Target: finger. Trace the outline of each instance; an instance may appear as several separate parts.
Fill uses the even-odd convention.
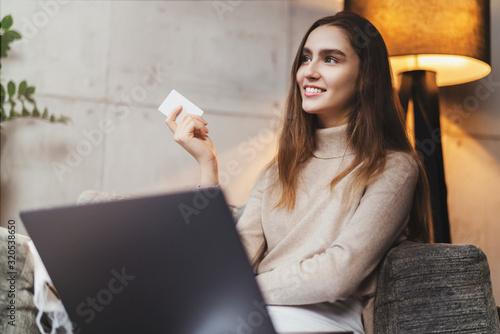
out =
[[[181,111],[182,110],[182,106],[181,105],[173,109],[166,119],[165,122],[172,132],[174,135],[177,129],[177,124],[175,121],[177,117]]]
[[[183,108],[183,107],[184,106],[180,105],[173,109],[172,110],[167,118],[167,119],[171,119],[171,120],[175,121],[177,117]]]
[[[207,136],[208,129],[206,128],[204,123],[197,119],[188,117],[179,124],[175,135],[176,139],[180,140],[184,140],[189,139],[195,137],[203,137]]]
[[[179,121],[177,123],[178,126],[182,126],[183,124],[188,123],[192,121],[194,121],[198,124],[197,129],[200,129],[200,132],[202,135],[208,133],[208,128],[205,126],[209,123],[201,117],[202,116],[192,114],[188,114],[184,113],[181,117]]]
[[[194,118],[198,120],[204,124],[207,125],[208,123],[204,118],[199,115],[191,114],[186,114],[186,116],[191,116],[189,117]]]
[[[183,113],[181,117],[177,120],[177,124],[179,125],[183,123],[184,122],[188,122],[194,119],[200,122],[205,125],[209,124],[208,123],[204,118],[198,115],[193,114]]]
[[[208,132],[208,130],[203,122],[197,118],[189,117],[189,115],[183,115],[183,119],[182,120],[178,126],[178,131],[180,131],[185,134],[189,133],[198,134],[205,137]]]

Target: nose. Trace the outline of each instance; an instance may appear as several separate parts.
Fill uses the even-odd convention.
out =
[[[318,71],[316,62],[312,61],[305,66],[307,66],[304,73],[304,76],[309,79],[317,79],[321,76],[320,75]]]

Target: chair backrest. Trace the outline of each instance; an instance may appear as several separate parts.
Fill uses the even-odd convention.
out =
[[[405,241],[389,251],[381,264],[378,276],[377,290],[375,298],[374,333],[392,333],[500,333],[500,324],[493,296],[489,268],[485,254],[478,247],[471,245],[427,244]]]

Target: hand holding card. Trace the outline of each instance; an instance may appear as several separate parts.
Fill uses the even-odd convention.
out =
[[[201,177],[200,182],[200,186],[213,186],[219,184],[218,173],[218,166],[217,157],[214,145],[212,141],[207,134],[209,130],[205,127],[208,123],[202,118],[203,111],[176,91],[172,90],[158,109],[167,116],[166,123],[174,135],[174,140],[179,144],[195,158],[200,165]],[[184,112],[190,114],[194,114],[195,116],[184,117],[181,121],[178,116]],[[179,105],[182,105],[182,111],[174,118],[175,114],[169,117],[172,111],[178,112]],[[177,118],[180,122],[175,122]]]
[[[160,106],[160,107],[157,109],[168,117],[172,110],[182,104],[182,110],[178,117],[184,113],[193,114],[201,116],[203,113],[203,111],[190,101],[175,90],[173,89],[166,98]]]
[[[172,90],[165,100],[158,109],[167,116],[166,123],[174,135],[174,140],[190,153],[200,164],[201,170],[208,170],[208,172],[202,172],[203,178],[206,182],[212,182],[217,179],[217,159],[214,145],[208,134],[207,122],[201,117],[204,112],[176,91]],[[177,117],[184,112],[188,115],[182,118]]]

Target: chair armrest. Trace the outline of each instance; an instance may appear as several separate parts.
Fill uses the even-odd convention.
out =
[[[375,296],[374,333],[440,333],[444,332],[463,333],[500,333],[500,326],[492,291],[489,266],[485,255],[478,247],[471,245],[427,244],[405,241],[389,251],[381,265],[378,276],[377,291]]]

